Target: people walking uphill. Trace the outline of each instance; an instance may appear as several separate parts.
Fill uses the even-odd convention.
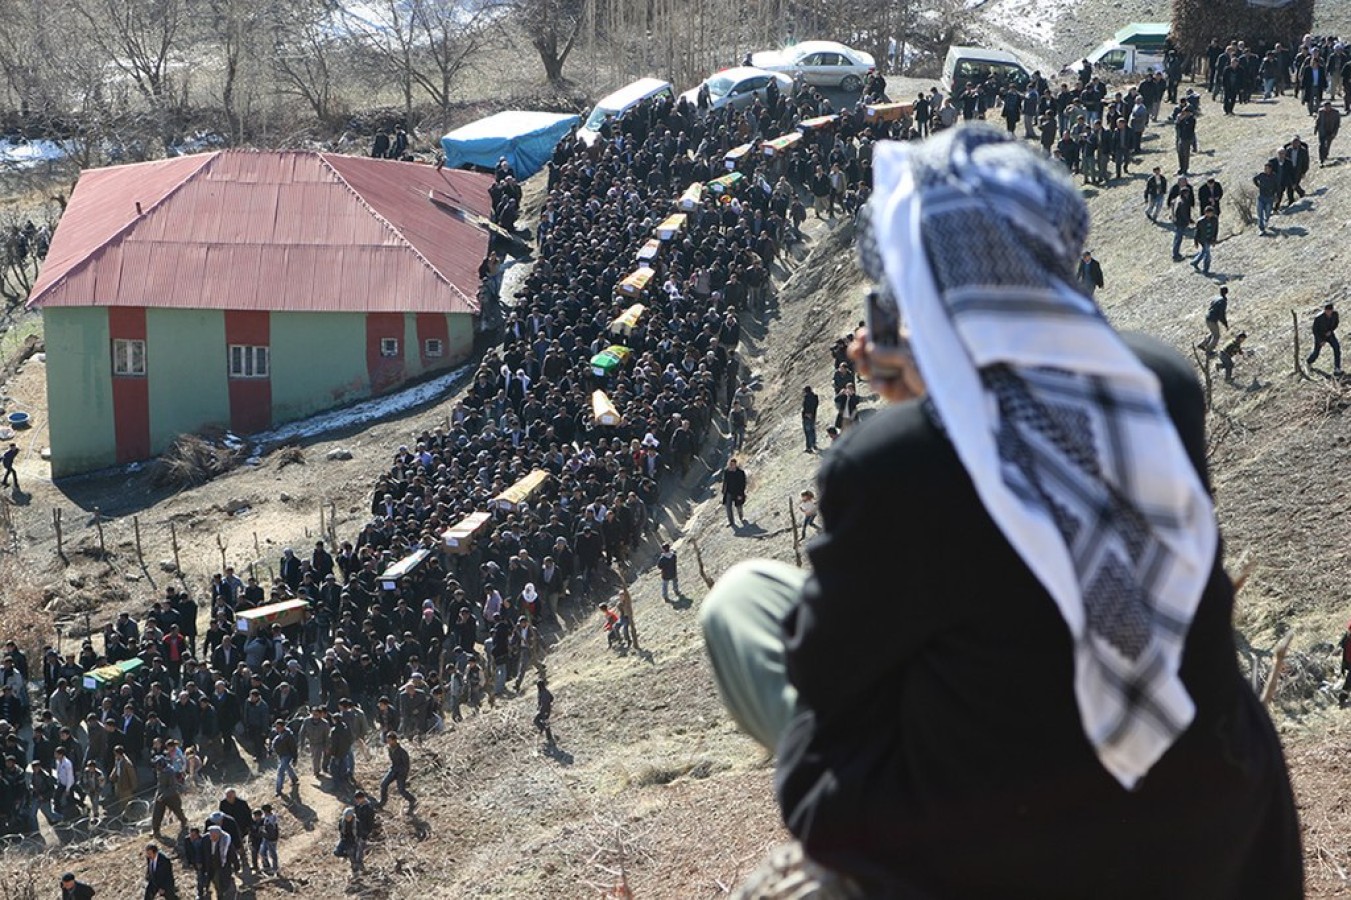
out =
[[[1259,698],[1240,673],[1232,630],[1233,584],[1227,575],[1207,476],[1204,395],[1188,362],[1160,341],[1119,333],[1071,280],[1090,221],[1082,193],[1039,152],[984,125],[949,130],[922,144],[878,145],[862,264],[911,331],[902,347],[874,345],[865,329],[851,347],[855,360],[888,404],[835,444],[818,474],[823,530],[809,543],[810,570],[771,561],[743,561],[725,573],[699,610],[715,679],[733,720],[777,757],[774,782],[781,815],[807,860],[849,882],[839,895],[865,897],[1144,897],[1297,900],[1304,895],[1299,819],[1279,739]]]
[[[1310,367],[1319,357],[1323,346],[1327,344],[1333,351],[1334,375],[1342,375],[1340,357],[1340,344],[1335,332],[1339,325],[1339,315],[1330,301],[1313,320],[1312,327],[1314,348],[1305,361]]]
[[[1318,141],[1319,168],[1325,166],[1330,153],[1331,144],[1337,135],[1340,127],[1341,114],[1332,106],[1331,102],[1325,100],[1316,116],[1315,131]]]
[[[277,719],[274,724],[274,729],[269,741],[269,747],[272,754],[277,760],[277,769],[275,783],[275,795],[282,797],[286,777],[290,776],[293,792],[299,793],[299,780],[295,767],[298,754],[297,738],[283,719]]]
[[[1194,244],[1198,249],[1191,262],[1193,268],[1199,268],[1204,274],[1209,275],[1211,263],[1211,248],[1217,242],[1219,230],[1218,219],[1214,207],[1207,207],[1202,218],[1198,221],[1195,229]]]
[[[396,785],[399,794],[407,801],[406,814],[413,815],[418,801],[416,797],[408,791],[407,784],[411,771],[411,761],[407,750],[400,744],[397,734],[390,732],[385,734],[385,741],[390,763],[389,768],[381,783],[380,807],[383,808],[387,802],[390,784]]]
[[[1223,285],[1219,290],[1219,295],[1210,301],[1205,317],[1205,322],[1209,335],[1197,346],[1208,354],[1214,353],[1221,339],[1221,325],[1227,330],[1229,326],[1227,319],[1228,287]]]
[[[676,551],[674,551],[669,543],[663,543],[657,563],[662,586],[662,599],[667,602],[670,598],[670,592],[674,591],[677,599],[681,597],[678,572],[678,559]]]
[[[1096,290],[1104,286],[1102,267],[1089,251],[1084,251],[1079,262],[1077,272],[1077,281],[1082,291],[1089,297],[1094,297]]]
[[[1177,183],[1170,189],[1168,201],[1174,230],[1172,257],[1175,262],[1182,260],[1181,249],[1187,228],[1191,225],[1195,200],[1195,194],[1186,177],[1178,177]]]
[[[802,399],[801,416],[806,452],[815,452],[817,448],[817,417],[819,406],[819,397],[810,386],[804,386]]]
[[[144,893],[145,900],[178,900],[179,895],[176,890],[172,863],[170,859],[161,853],[159,847],[153,843],[145,846],[146,874],[146,881]]]
[[[1279,200],[1281,186],[1279,176],[1271,163],[1269,162],[1263,166],[1263,171],[1254,176],[1252,180],[1257,190],[1256,205],[1256,215],[1259,233],[1266,235],[1270,218]]]
[[[534,726],[545,738],[547,745],[551,747],[555,746],[555,740],[551,728],[550,721],[554,699],[554,695],[549,691],[546,680],[542,679],[536,681],[537,693],[537,711],[533,721]]]
[[[1146,207],[1146,216],[1152,221],[1157,221],[1160,212],[1167,196],[1169,184],[1167,178],[1163,175],[1160,167],[1155,166],[1146,182],[1144,196]]]
[[[20,451],[16,443],[10,443],[8,447],[0,457],[0,466],[3,466],[4,475],[0,482],[0,486],[8,486],[11,477],[13,478],[15,491],[20,491],[19,478],[14,466],[17,457]]]

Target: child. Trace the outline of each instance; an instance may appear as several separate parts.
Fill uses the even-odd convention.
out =
[[[261,830],[261,851],[263,870],[266,874],[279,875],[279,860],[277,850],[279,839],[279,820],[271,804],[263,804],[260,812],[262,817]]]
[[[802,490],[797,508],[802,517],[802,530],[805,535],[808,528],[814,526],[818,508],[814,493],[810,490]]]
[[[1218,355],[1218,361],[1225,374],[1226,381],[1233,382],[1234,357],[1243,355],[1242,345],[1246,338],[1246,333],[1241,332],[1236,335],[1234,340],[1221,349]]]
[[[91,808],[91,820],[96,820],[100,818],[100,809],[106,781],[105,777],[94,760],[90,760],[86,764],[79,780],[79,788],[82,800],[87,800]]]
[[[612,609],[605,603],[600,603],[598,607],[605,619],[603,626],[603,631],[607,633],[608,646],[613,647],[620,642],[620,636],[618,627],[620,618],[617,612]]]
[[[263,850],[264,836],[264,812],[261,808],[252,810],[252,818],[246,825],[253,871],[260,871],[260,856]]]

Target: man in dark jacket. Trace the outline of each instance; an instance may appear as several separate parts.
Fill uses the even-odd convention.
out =
[[[96,894],[96,890],[91,885],[77,880],[73,873],[65,873],[60,880],[61,890],[61,900],[93,900]]]
[[[1225,572],[1207,481],[1204,396],[1187,361],[1158,341],[1117,335],[1106,321],[1049,314],[1081,309],[1082,296],[1063,287],[1087,232],[1088,212],[1073,185],[1038,156],[984,127],[953,130],[877,167],[869,275],[900,302],[913,349],[886,350],[886,375],[872,381],[889,405],[838,441],[818,475],[823,530],[810,544],[811,572],[767,561],[740,563],[706,596],[700,615],[720,689],[737,723],[777,754],[775,787],[784,821],[811,861],[847,877],[864,897],[1243,897],[1295,900],[1304,894],[1299,824],[1279,742],[1262,705],[1238,669],[1232,634],[1233,585]],[[1102,558],[1070,563],[1071,547],[1091,509]],[[1126,610],[1185,602],[1181,631]],[[1050,334],[1040,348],[1009,336],[1034,327],[1073,333],[1074,355]],[[1155,659],[1186,700],[1180,719],[1153,714],[1174,703],[1156,679]],[[862,334],[853,347],[861,372],[873,371],[875,349]],[[1126,414],[1115,398],[1144,384],[1151,399]],[[1084,677],[1111,658],[1122,663],[1125,681]],[[1126,598],[1099,579],[1107,562],[1133,588]],[[1183,581],[1158,582],[1157,558],[1136,541],[1152,546]],[[966,303],[978,309],[980,328],[957,328]],[[1037,187],[1014,197],[991,188],[1025,181]],[[893,636],[861,652],[861,622],[869,635]],[[1123,650],[1095,660],[1088,640]],[[1104,427],[1132,449],[1107,450]],[[910,265],[928,265],[930,278],[909,281]],[[1165,664],[1156,654],[1167,640],[1179,653]],[[1091,373],[1093,390],[1062,392]],[[1104,481],[1115,465],[1135,476]],[[1167,522],[1152,504],[1167,493]],[[1110,509],[1085,499],[1114,496]]]
[[[1318,141],[1319,166],[1323,168],[1330,153],[1330,147],[1339,130],[1341,115],[1332,105],[1330,101],[1324,100],[1317,115],[1315,125],[1315,131]]]
[[[1102,269],[1100,263],[1093,257],[1092,253],[1086,250],[1082,255],[1077,272],[1077,281],[1080,288],[1087,296],[1093,297],[1097,289],[1103,287],[1104,283]]]
[[[1340,345],[1335,333],[1339,323],[1339,314],[1335,311],[1334,304],[1328,302],[1319,314],[1314,318],[1312,326],[1314,347],[1306,361],[1308,365],[1312,366],[1319,356],[1322,348],[1325,344],[1332,348],[1334,361],[1334,374],[1338,375],[1342,374],[1340,362]]]
[[[736,528],[736,522],[733,515],[734,511],[741,520],[741,524],[745,526],[744,506],[747,489],[747,474],[740,466],[736,458],[731,458],[722,474],[721,499],[725,509],[729,526]]]
[[[1221,338],[1221,326],[1228,330],[1227,314],[1228,286],[1222,286],[1219,291],[1219,295],[1210,302],[1205,317],[1205,322],[1209,335],[1197,346],[1208,354],[1213,353],[1217,347]]]
[[[410,775],[411,761],[407,750],[401,746],[397,735],[391,731],[384,736],[390,762],[389,768],[381,782],[381,793],[380,804],[382,808],[386,805],[390,784],[396,785],[398,792],[407,802],[406,812],[410,815],[414,813],[418,799],[407,790],[407,781]]]
[[[1172,255],[1174,261],[1182,260],[1181,247],[1187,229],[1191,224],[1195,198],[1194,190],[1190,186],[1186,177],[1182,176],[1169,192],[1168,203],[1174,228],[1174,235]]]
[[[145,846],[146,873],[145,900],[177,900],[178,896],[175,886],[172,862],[168,857],[160,853],[157,845],[149,844]]]
[[[806,452],[814,452],[816,448],[816,422],[819,405],[819,398],[810,386],[804,386],[803,392],[801,413],[802,423],[806,445]]]
[[[1279,200],[1280,188],[1279,177],[1269,161],[1264,167],[1263,171],[1253,177],[1253,183],[1257,190],[1256,206],[1257,222],[1260,234],[1266,234],[1268,224],[1276,204]]]
[[[1202,218],[1197,222],[1194,238],[1194,244],[1198,249],[1191,262],[1193,268],[1199,268],[1204,274],[1209,275],[1211,260],[1211,247],[1217,242],[1219,233],[1218,218],[1214,207],[1206,207]]]

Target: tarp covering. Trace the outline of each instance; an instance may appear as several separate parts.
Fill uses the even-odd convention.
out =
[[[503,156],[512,165],[518,179],[525,179],[544,168],[558,142],[579,119],[577,115],[527,111],[504,111],[461,127],[445,135],[442,140],[447,166],[460,167],[470,164],[492,169]]]

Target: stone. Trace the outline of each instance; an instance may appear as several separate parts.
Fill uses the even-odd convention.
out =
[[[326,458],[331,461],[340,461],[351,460],[353,456],[352,452],[345,448],[337,448],[327,451]]]
[[[284,503],[291,501],[291,496],[285,492],[281,492],[279,495],[279,500]]]
[[[228,500],[224,505],[224,511],[228,514],[233,515],[243,510],[250,508],[251,504],[248,500],[236,497]]]
[[[177,567],[173,560],[161,560],[158,564],[161,571],[172,574],[177,572]]]

